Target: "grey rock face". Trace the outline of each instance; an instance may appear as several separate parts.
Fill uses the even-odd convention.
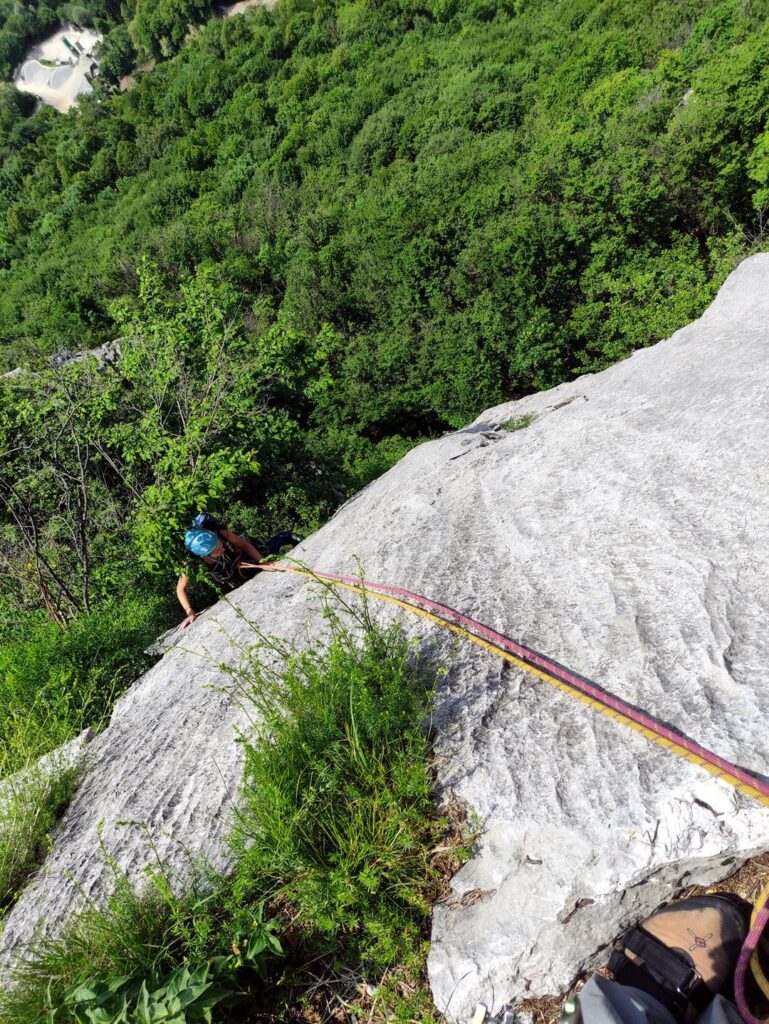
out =
[[[39,792],[51,781],[71,769],[82,765],[87,753],[87,748],[92,738],[92,729],[86,729],[67,744],[41,757],[34,765],[0,781],[0,837],[6,826],[6,812],[12,813],[13,800],[31,790]]]
[[[62,351],[48,358],[45,363],[52,368],[60,368],[73,363],[82,362],[90,358],[95,360],[99,367],[113,365],[120,353],[122,339],[113,339],[93,349],[78,352]],[[0,376],[2,378],[12,378],[23,374],[28,371],[23,367],[16,367]]]
[[[449,604],[545,653],[680,729],[739,765],[769,771],[765,724],[769,699],[769,254],[743,262],[700,321],[605,372],[484,413],[474,425],[420,447],[344,506],[326,526],[297,549],[297,556],[318,570],[355,573],[358,556],[369,578],[403,586]],[[452,1020],[468,1019],[479,1001],[495,1014],[518,997],[560,990],[619,930],[686,883],[724,876],[746,857],[769,846],[769,813],[728,786],[547,685],[468,644],[458,645],[437,709],[438,788],[471,806],[482,826],[476,855],[455,877],[452,898],[434,912],[430,975],[437,1006]],[[109,727],[89,748],[90,768],[62,824],[45,869],[9,916],[1,941],[4,963],[25,949],[39,927],[59,932],[83,891],[98,895],[108,876],[98,850],[97,825],[117,861],[137,880],[149,858],[143,832],[117,823],[143,821],[161,853],[182,872],[192,853],[225,867],[227,830],[241,770],[234,730],[247,722],[219,665],[235,663],[252,636],[246,618],[264,632],[307,645],[321,627],[316,588],[295,576],[264,575],[197,620],[182,639],[118,704]],[[531,413],[534,419],[524,430],[505,431],[502,424]],[[411,615],[403,623],[416,636],[430,627]],[[377,615],[402,614],[372,602]]]

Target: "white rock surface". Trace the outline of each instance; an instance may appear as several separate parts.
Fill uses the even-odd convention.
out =
[[[102,36],[93,30],[88,28],[83,29],[70,25],[56,31],[46,38],[29,48],[25,59],[37,59],[62,64],[73,63],[75,56],[72,47],[81,53],[90,55],[94,54],[98,45],[102,40]]]
[[[682,729],[725,757],[764,773],[769,767],[765,724],[769,697],[769,253],[743,262],[701,320],[605,372],[487,412],[474,425],[419,448],[345,505],[328,525],[298,548],[298,557],[322,571],[353,572],[357,555],[369,576],[434,597],[520,639]],[[430,976],[437,1005],[452,1020],[466,1020],[481,1001],[493,1015],[522,995],[557,991],[626,924],[655,906],[681,884],[724,876],[742,859],[769,846],[769,812],[708,775],[548,686],[470,645],[460,645],[437,708],[439,788],[469,803],[483,827],[476,856],[455,878],[453,898],[434,913]],[[196,621],[180,642],[120,701],[108,730],[90,745],[90,769],[62,824],[46,868],[8,917],[1,942],[5,963],[29,944],[37,926],[56,933],[78,901],[78,884],[87,894],[101,891],[107,876],[96,842],[97,825],[118,862],[138,879],[149,857],[141,830],[117,823],[143,821],[162,852],[181,870],[193,853],[226,863],[224,841],[241,767],[232,729],[245,718],[224,686],[221,662],[235,663],[250,634],[243,614],[267,632],[305,644],[321,628],[314,589],[295,576],[262,576]],[[528,428],[510,433],[499,426],[530,412],[536,417]],[[411,616],[403,623],[417,635],[428,625]]]
[[[276,0],[238,0],[238,2],[221,5],[217,8],[217,12],[221,18],[229,18],[246,12],[257,7],[262,6],[269,10],[275,6]]]
[[[98,71],[98,62],[93,55],[102,37],[91,29],[79,29],[69,25],[30,48],[15,74],[14,83],[19,90],[32,94],[62,113],[68,111],[80,96],[94,91],[88,78]]]

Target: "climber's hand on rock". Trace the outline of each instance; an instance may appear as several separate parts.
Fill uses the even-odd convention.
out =
[[[197,613],[192,610],[182,622],[180,626],[181,629],[187,628],[197,617]]]

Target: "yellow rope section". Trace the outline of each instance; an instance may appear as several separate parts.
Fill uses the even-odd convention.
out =
[[[332,580],[325,580],[310,571],[287,566],[243,564],[243,568],[258,568],[262,570],[292,573],[310,578],[329,586],[337,587],[385,601],[428,620],[451,631],[478,646],[500,657],[526,672],[539,678],[614,720],[634,730],[653,742],[726,782],[739,791],[769,807],[769,796],[682,746],[590,696],[571,686],[543,670],[533,666],[493,643],[477,636],[467,629],[424,609],[395,597],[366,588],[365,584],[355,585]]]

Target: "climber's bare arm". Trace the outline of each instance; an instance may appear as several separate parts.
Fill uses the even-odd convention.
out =
[[[189,576],[183,573],[179,578],[176,589],[177,597],[185,611],[186,617],[181,624],[181,628],[185,628],[195,620],[196,614],[192,607],[187,591],[189,583]]]
[[[261,553],[246,539],[226,529],[222,529],[219,534],[231,544],[244,552],[249,558],[255,562],[259,562],[263,559]]]

